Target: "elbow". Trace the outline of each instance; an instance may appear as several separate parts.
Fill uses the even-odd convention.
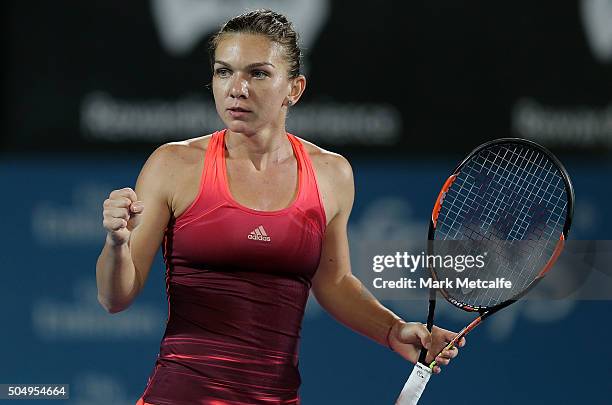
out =
[[[121,312],[126,309],[128,308],[126,307],[109,307],[104,309],[106,309],[106,310],[109,314],[113,314]]]
[[[114,314],[123,311],[128,308],[130,304],[129,303],[127,304],[119,305],[115,303],[112,303],[102,297],[98,295],[98,301],[105,311],[111,314]]]

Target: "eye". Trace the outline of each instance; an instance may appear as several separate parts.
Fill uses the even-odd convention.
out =
[[[252,76],[257,79],[263,79],[269,76],[270,75],[266,72],[262,70],[255,70],[252,72]]]
[[[225,68],[218,68],[216,69],[215,70],[215,75],[221,78],[226,78],[230,76],[231,72],[229,69]]]

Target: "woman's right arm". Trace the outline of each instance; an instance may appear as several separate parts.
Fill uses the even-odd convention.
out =
[[[165,229],[170,218],[173,189],[173,154],[171,145],[165,145],[154,151],[141,170],[134,190],[127,188],[112,191],[103,204],[103,225],[107,232],[106,241],[96,265],[96,277],[98,292],[98,301],[109,313],[116,313],[128,308],[144,286],[153,261],[163,239]]]

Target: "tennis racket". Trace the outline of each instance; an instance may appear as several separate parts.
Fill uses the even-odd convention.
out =
[[[476,278],[502,277],[512,282],[512,287],[504,289],[443,287],[430,289],[427,329],[432,331],[437,291],[451,304],[465,311],[479,315],[449,342],[445,349],[454,347],[459,340],[490,316],[518,300],[534,287],[552,267],[562,250],[569,231],[573,215],[574,193],[570,178],[560,161],[542,146],[528,140],[513,138],[504,138],[488,142],[476,148],[459,164],[444,184],[434,205],[428,235],[428,253],[433,254],[447,241],[464,252],[484,246],[488,248],[486,266],[469,275]],[[427,349],[423,348],[418,361],[397,399],[396,405],[412,405],[417,403],[432,373],[436,361],[426,364]],[[432,280],[441,280],[457,272],[439,266],[429,266]]]

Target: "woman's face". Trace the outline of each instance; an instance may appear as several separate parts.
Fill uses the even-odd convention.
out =
[[[217,112],[226,126],[230,131],[248,134],[253,134],[263,129],[284,129],[284,122],[288,97],[292,91],[292,81],[288,77],[287,71],[288,67],[283,52],[282,46],[262,35],[246,34],[224,34],[216,49],[213,71],[213,91]]]

